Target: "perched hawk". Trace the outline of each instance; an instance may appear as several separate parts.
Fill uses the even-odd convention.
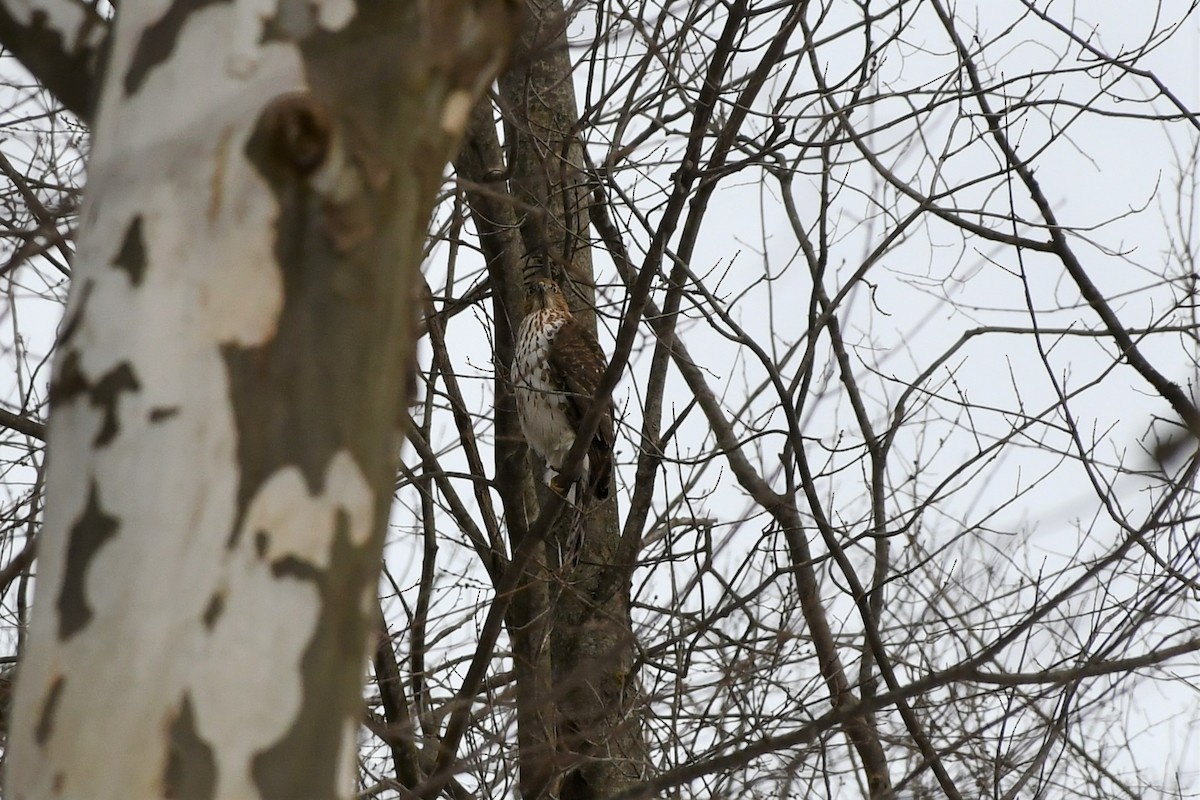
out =
[[[554,281],[543,278],[534,281],[527,291],[525,315],[518,332],[512,375],[521,427],[529,446],[546,461],[551,470],[560,471],[575,439],[578,427],[589,410],[607,363],[604,352],[593,334],[572,316],[561,290]],[[583,473],[596,497],[602,500],[608,496],[612,470],[613,421],[610,401],[606,401],[599,426],[590,443],[583,464]]]

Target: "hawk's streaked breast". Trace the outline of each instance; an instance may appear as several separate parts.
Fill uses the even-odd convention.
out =
[[[556,383],[549,367],[549,349],[555,336],[567,321],[565,316],[551,310],[540,310],[525,317],[519,328],[512,375],[520,423],[530,446],[555,470],[560,468],[575,439],[575,432],[567,413],[566,387]]]

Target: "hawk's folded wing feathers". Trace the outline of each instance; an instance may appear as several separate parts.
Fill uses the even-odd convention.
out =
[[[562,386],[566,394],[567,408],[573,426],[577,428],[589,411],[607,365],[607,361],[602,348],[588,329],[572,317],[561,327],[549,348],[548,364],[553,373],[554,382]],[[611,449],[614,437],[611,404],[606,402],[599,426],[589,446],[589,461],[599,467],[593,477],[598,497],[607,495],[611,469]]]

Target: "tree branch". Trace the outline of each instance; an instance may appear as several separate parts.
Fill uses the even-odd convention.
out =
[[[14,55],[42,86],[52,93],[65,108],[87,123],[91,123],[107,53],[109,23],[97,14],[93,5],[75,0],[1,0],[0,5],[0,44]]]
[[[45,442],[46,438],[46,424],[42,423],[0,408],[0,425]]]

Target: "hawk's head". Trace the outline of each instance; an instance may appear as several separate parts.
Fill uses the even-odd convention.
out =
[[[527,289],[525,311],[527,315],[544,309],[558,311],[564,314],[571,315],[568,306],[561,290],[555,281],[548,278],[539,278],[531,283]]]

